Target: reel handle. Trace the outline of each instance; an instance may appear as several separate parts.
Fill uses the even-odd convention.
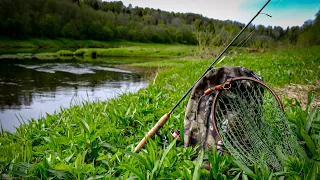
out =
[[[148,139],[149,138],[153,137],[162,126],[166,123],[170,116],[171,112],[169,113],[167,113],[161,117],[157,123],[155,125],[147,134],[139,143],[135,148],[134,152],[138,152],[143,148],[146,143]]]

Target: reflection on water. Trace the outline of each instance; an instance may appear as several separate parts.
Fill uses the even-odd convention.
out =
[[[21,117],[25,120],[32,118],[36,119],[47,113],[52,113],[56,110],[59,110],[61,106],[65,108],[70,106],[73,101],[86,100],[93,101],[98,99],[103,100],[114,97],[122,93],[130,92],[134,92],[141,88],[146,86],[147,82],[139,75],[125,70],[114,68],[107,64],[84,63],[70,62],[34,62],[20,61],[16,62],[5,60],[0,62],[0,119],[3,126],[6,130],[14,131],[14,126],[19,126],[19,121],[16,116]]]

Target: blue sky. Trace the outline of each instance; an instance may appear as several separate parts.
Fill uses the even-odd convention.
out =
[[[162,10],[178,12],[191,12],[201,14],[207,17],[216,19],[225,20],[227,19],[234,20],[244,23],[248,22],[264,4],[268,0],[121,0],[127,6],[131,3],[133,6],[157,8]],[[307,19],[313,19],[320,8],[320,0],[272,0],[263,12],[272,15],[272,18],[261,14],[253,23],[255,24],[259,24],[275,26],[281,26],[285,28],[288,26],[301,26]]]

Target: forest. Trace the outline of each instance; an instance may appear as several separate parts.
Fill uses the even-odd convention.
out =
[[[38,38],[47,38],[51,39],[60,38],[69,38],[79,40],[99,40],[103,41],[118,40],[123,40],[141,42],[166,43],[195,44],[202,46],[220,46],[229,41],[244,27],[244,24],[234,21],[229,20],[223,21],[205,17],[199,14],[167,12],[159,9],[143,8],[131,5],[125,6],[121,1],[107,2],[99,0],[0,0],[0,38],[7,37],[15,39]],[[288,44],[299,45],[320,45],[320,38],[316,31],[320,29],[320,10],[314,20],[306,20],[302,26],[295,26],[284,29],[279,26],[274,27],[270,26],[256,25],[251,25],[244,35],[247,36],[253,34],[245,46],[257,48],[265,48]]]

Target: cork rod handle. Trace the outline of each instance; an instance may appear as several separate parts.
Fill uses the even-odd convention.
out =
[[[135,152],[139,152],[144,146],[146,143],[148,139],[149,138],[153,137],[162,126],[166,123],[170,116],[170,113],[166,113],[166,114],[162,116],[158,122],[156,124],[147,134],[139,143],[136,147],[135,150]]]

